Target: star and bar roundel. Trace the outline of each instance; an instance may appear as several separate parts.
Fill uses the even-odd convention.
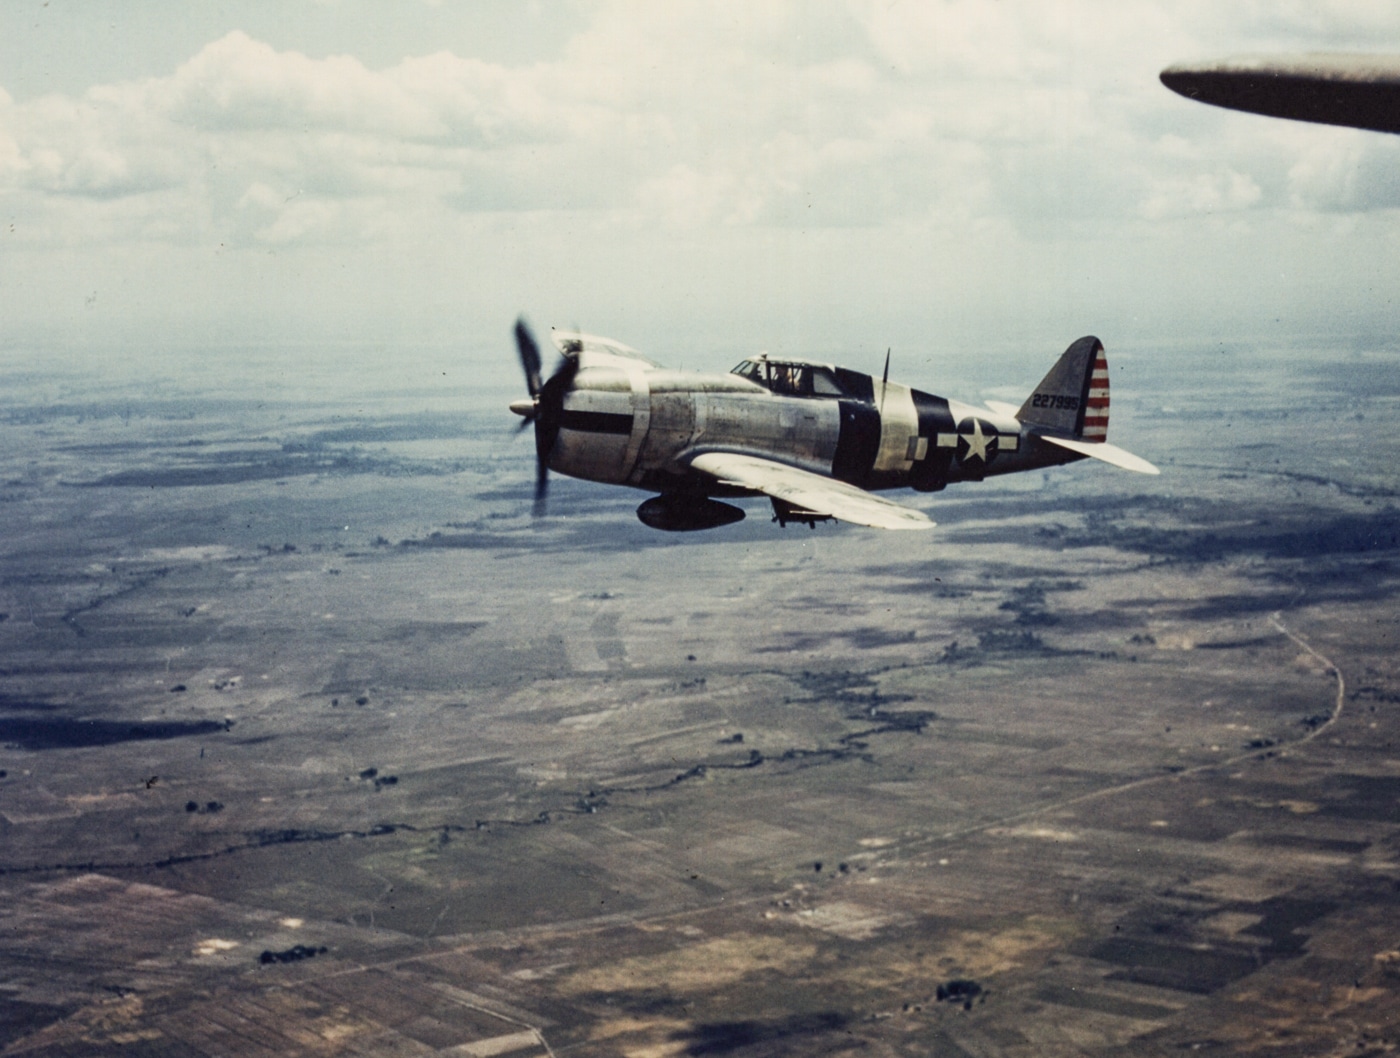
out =
[[[956,457],[959,463],[966,463],[972,460],[980,460],[985,464],[990,464],[996,457],[999,447],[999,434],[995,428],[975,417],[968,417],[959,422]]]
[[[938,433],[936,441],[938,448],[955,448],[955,457],[959,465],[969,464],[986,466],[991,464],[1001,450],[1015,451],[1017,447],[1018,437],[1013,434],[1001,434],[993,424],[975,416],[966,416],[958,424],[956,433]]]

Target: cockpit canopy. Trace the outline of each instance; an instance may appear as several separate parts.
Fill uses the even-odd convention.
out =
[[[752,381],[777,394],[807,397],[856,399],[869,402],[873,400],[873,382],[870,376],[846,369],[799,361],[777,361],[761,357],[743,361],[730,372]]]

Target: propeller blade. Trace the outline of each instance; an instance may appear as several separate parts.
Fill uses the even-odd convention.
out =
[[[554,374],[541,386],[536,400],[535,431],[537,462],[534,514],[538,516],[544,514],[548,485],[548,466],[562,422],[564,397],[571,388],[579,369],[578,358],[565,356]]]
[[[556,372],[541,388],[537,403],[536,426],[537,454],[542,464],[547,464],[557,438],[562,418],[564,395],[571,387],[578,370],[577,359],[565,358]]]
[[[548,469],[546,463],[537,460],[537,469],[532,516],[537,517],[543,516],[546,512],[546,506],[548,487]]]
[[[526,378],[527,390],[532,398],[537,397],[542,389],[542,365],[538,346],[530,329],[523,316],[517,319],[514,331],[518,352]]]

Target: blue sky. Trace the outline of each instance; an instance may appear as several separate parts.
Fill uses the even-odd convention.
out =
[[[989,0],[774,3],[234,2],[199,4],[19,0],[0,9],[0,319],[5,346],[86,349],[288,343],[452,350],[492,373],[515,314],[611,334],[667,361],[718,367],[755,348],[821,353],[870,367],[887,346],[952,355],[1026,344],[1052,352],[1092,330],[1113,348],[1258,337],[1391,335],[1400,321],[1400,138],[1262,119],[1193,105],[1161,88],[1155,75],[1170,61],[1267,50],[1400,50],[1400,9],[1386,3],[1012,2]]]

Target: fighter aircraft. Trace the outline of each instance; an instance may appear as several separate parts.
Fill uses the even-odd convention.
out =
[[[543,379],[538,345],[522,317],[514,329],[529,396],[509,406],[534,428],[537,458],[536,507],[545,499],[549,470],[587,480],[657,492],[636,510],[647,526],[668,531],[706,530],[744,519],[744,510],[715,498],[768,495],[779,525],[837,520],[890,530],[930,529],[936,524],[923,513],[873,493],[902,487],[931,493],[951,484],[1093,458],[1136,472],[1158,474],[1150,463],[1108,443],[1109,377],[1102,342],[1090,335],[1071,344],[1021,407],[995,401],[979,408],[888,381],[888,353],[883,378],[805,359],[759,355],[742,361],[728,375],[668,370],[620,342],[574,331],[550,332],[562,359],[552,377]]]
[[[1400,134],[1400,55],[1380,55],[1312,53],[1299,55],[1247,56],[1212,61],[1174,64],[1161,72],[1160,79],[1165,86],[1186,97],[1217,106],[1272,116]]]

